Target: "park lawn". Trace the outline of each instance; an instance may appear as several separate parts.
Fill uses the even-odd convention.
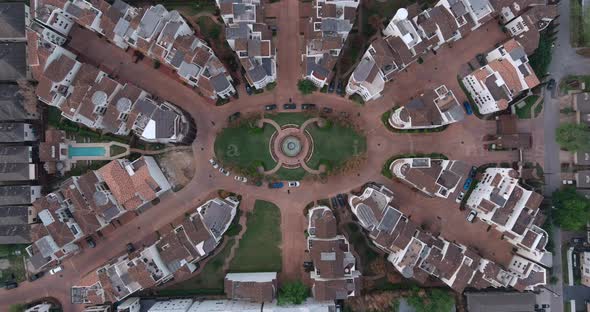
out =
[[[282,258],[280,247],[282,240],[282,236],[280,228],[281,220],[280,210],[275,204],[260,200],[256,200],[253,211],[248,213],[247,218],[246,231],[241,239],[237,250],[230,266],[230,272],[281,272]]]
[[[351,157],[363,154],[366,150],[366,138],[357,132],[354,128],[341,125],[337,123],[332,123],[331,125],[321,129],[314,124],[307,127],[307,129],[313,138],[314,151],[312,157],[308,162],[308,166],[314,169],[318,169],[320,164],[326,164],[330,170],[337,168],[345,163]]]
[[[261,129],[247,123],[244,123],[236,127],[226,128],[217,136],[214,146],[215,154],[218,160],[225,166],[232,166],[246,169],[262,164],[266,170],[272,169],[276,164],[271,155],[269,149],[269,145],[270,139],[275,130],[272,126],[266,124],[263,129]]]
[[[25,270],[23,258],[26,253],[25,249],[28,245],[2,245],[0,248],[0,259],[9,261],[9,267],[4,270],[0,270],[0,284],[8,281],[13,281],[20,282],[26,280],[26,270]]]
[[[223,267],[225,260],[229,255],[233,246],[237,243],[236,239],[226,237],[229,241],[221,251],[210,259],[200,273],[196,276],[185,281],[157,291],[157,294],[161,296],[202,295],[216,295],[224,293],[224,282],[225,272],[223,272]]]
[[[282,167],[275,173],[276,177],[282,180],[295,181],[297,181],[302,180],[307,173],[304,169],[300,167],[295,169],[290,169]]]
[[[530,119],[531,117],[531,109],[535,102],[538,100],[539,96],[535,95],[525,97],[524,101],[525,105],[519,108],[517,105],[516,109],[516,113],[519,119]]]
[[[302,124],[307,120],[314,117],[312,115],[304,113],[277,113],[275,114],[265,114],[265,117],[273,120],[279,124],[281,126],[289,124],[301,125]]]

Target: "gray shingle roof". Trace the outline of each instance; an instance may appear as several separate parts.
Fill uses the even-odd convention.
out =
[[[11,42],[9,43],[0,43],[0,81],[14,81],[26,78],[26,42]]]
[[[0,206],[15,205],[27,205],[31,203],[31,186],[0,186]]]
[[[0,3],[0,39],[25,39],[25,3]]]

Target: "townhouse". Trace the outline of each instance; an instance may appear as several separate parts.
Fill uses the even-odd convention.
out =
[[[514,39],[511,39],[499,47],[493,50],[486,55],[486,60],[487,64],[468,75],[463,78],[462,82],[481,114],[491,114],[506,109],[513,100],[522,93],[540,84],[540,82],[531,67],[526,53],[522,45]]]
[[[302,56],[303,72],[303,78],[310,80],[319,88],[323,88],[331,77],[332,70],[337,61],[349,33],[353,26],[356,15],[356,10],[360,2],[359,0],[314,0],[312,6],[311,16],[305,18],[301,23],[306,44],[305,52]]]
[[[546,270],[534,262],[520,256],[514,255],[508,267],[504,268],[493,262],[480,256],[474,251],[459,243],[448,241],[442,237],[423,231],[407,217],[397,209],[391,206],[394,194],[385,187],[369,186],[364,189],[363,194],[350,196],[349,201],[353,212],[359,219],[360,223],[376,246],[388,254],[388,260],[407,278],[412,278],[423,283],[431,276],[437,277],[454,290],[460,293],[467,287],[481,289],[491,287],[513,287],[520,291],[531,290],[535,287],[546,283]]]
[[[278,292],[278,287],[277,272],[253,272],[251,273],[227,273],[224,279],[224,289],[228,299],[231,300],[240,300],[250,302],[264,303],[265,302],[270,303],[275,300]]]
[[[212,99],[227,98],[235,93],[231,77],[223,65],[204,41],[196,37],[194,32],[182,17],[178,11],[168,11],[163,5],[158,5],[147,8],[135,8],[119,0],[114,1],[112,5],[102,0],[89,1],[79,0],[71,1],[59,0],[55,1],[43,0],[33,0],[34,18],[41,24],[54,30],[61,35],[66,37],[76,23],[88,29],[104,36],[115,45],[123,49],[132,48],[174,69],[180,78],[189,85],[195,87],[205,96]]]
[[[73,176],[62,183],[59,189],[34,201],[33,206],[40,222],[31,226],[31,233],[33,244],[28,247],[29,261],[32,271],[39,271],[51,264],[79,251],[79,247],[77,243],[86,237],[109,225],[112,221],[126,212],[142,207],[169,190],[170,186],[154,159],[150,157],[144,156],[132,162],[125,160],[114,160],[102,168],[96,171],[90,171],[81,176]]]
[[[331,210],[325,206],[318,206],[309,210],[308,215],[308,234],[307,245],[314,268],[310,273],[310,276],[313,281],[312,292],[314,299],[320,301],[326,301],[343,300],[353,296],[360,295],[361,283],[361,274],[356,268],[356,259],[352,253],[350,245],[347,239],[342,235],[337,234],[337,228],[336,219]]]
[[[72,287],[72,302],[78,304],[101,304],[123,300],[137,291],[165,283],[178,274],[190,274],[198,268],[197,262],[208,256],[219,244],[223,235],[230,225],[235,215],[240,201],[232,196],[224,199],[218,198],[210,200],[185,217],[181,222],[174,225],[172,232],[166,233],[153,244],[128,253],[113,260],[83,278],[78,285]]]
[[[226,39],[229,45],[236,54],[245,72],[245,77],[249,85],[256,89],[262,89],[271,83],[275,83],[277,78],[276,51],[272,38],[272,32],[264,21],[263,2],[259,0],[216,0],[217,6],[219,7],[221,16],[226,26],[225,31]]]
[[[388,121],[389,125],[397,129],[429,129],[443,126],[463,120],[466,117],[464,111],[451,90],[447,89],[444,84],[435,89],[426,91],[405,105],[393,110]]]

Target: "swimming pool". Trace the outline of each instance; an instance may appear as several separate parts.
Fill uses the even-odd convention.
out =
[[[106,154],[106,149],[103,147],[77,147],[69,145],[68,148],[68,156],[69,158],[78,157],[104,157]]]

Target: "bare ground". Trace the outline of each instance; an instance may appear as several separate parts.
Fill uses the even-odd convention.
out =
[[[193,154],[191,150],[173,150],[165,153],[159,156],[159,162],[161,167],[169,181],[172,184],[175,191],[179,190],[189,183],[193,178],[195,170]]]

